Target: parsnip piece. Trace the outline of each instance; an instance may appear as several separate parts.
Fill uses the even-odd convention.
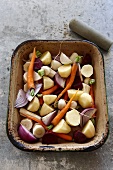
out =
[[[24,91],[27,92],[28,91],[28,87],[27,83],[25,84],[24,85]]]
[[[81,69],[81,74],[85,77],[91,77],[89,76],[93,75],[93,69],[92,65],[86,64],[88,65],[84,65]]]
[[[42,125],[41,125],[37,123],[35,123],[33,127],[33,134],[36,138],[40,138],[44,136],[45,132],[45,130]]]
[[[65,118],[67,123],[72,126],[78,126],[80,123],[80,116],[79,112],[75,109],[72,110],[67,112]]]
[[[30,130],[31,129],[33,125],[33,121],[31,119],[25,118],[23,119],[22,119],[20,123],[25,127],[26,127],[27,130]]]

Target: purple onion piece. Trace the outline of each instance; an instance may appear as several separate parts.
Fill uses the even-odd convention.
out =
[[[82,127],[87,123],[89,119],[91,119],[94,114],[95,113],[97,109],[95,108],[86,108],[88,109],[84,109],[80,114],[80,126]]]
[[[30,143],[34,143],[34,142],[38,141],[38,139],[34,137],[35,136],[22,125],[20,124],[18,131],[18,133],[21,139],[26,142]]]
[[[17,96],[14,107],[17,108],[19,108],[25,106],[28,102],[27,97],[26,99],[26,94],[21,88],[18,92]]]
[[[60,87],[64,88],[66,80],[66,79],[61,77],[58,73],[58,71],[55,75],[55,81]]]
[[[34,96],[32,96],[31,97],[30,90],[27,91],[26,96],[26,97],[28,101],[32,101],[32,100],[34,97],[40,90],[42,86],[41,82],[40,84],[36,84],[35,87],[35,89]]]

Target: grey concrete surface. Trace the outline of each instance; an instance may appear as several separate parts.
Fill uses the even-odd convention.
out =
[[[26,40],[31,39],[54,39],[52,40],[58,39],[62,40],[69,39],[83,39],[75,34],[71,32],[68,26],[70,20],[77,16],[77,17],[102,33],[113,39],[113,0],[83,0],[79,1],[73,0],[26,0],[0,0],[0,170],[4,169],[5,170],[56,170],[56,169],[63,170],[113,170],[113,88],[113,46],[109,52],[102,51],[104,55],[105,66],[106,82],[107,95],[108,103],[108,109],[110,125],[109,124],[110,130],[109,136],[106,142],[102,147],[95,151],[87,153],[65,152],[59,153],[51,152],[53,153],[47,152],[45,153],[41,152],[33,153],[23,152],[19,150],[11,144],[7,137],[6,132],[7,103],[8,103],[9,78],[10,76],[10,65],[12,50],[16,48],[17,45]]]

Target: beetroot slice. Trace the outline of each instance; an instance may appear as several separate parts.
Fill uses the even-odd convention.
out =
[[[41,69],[42,65],[43,65],[42,61],[38,58],[36,58],[34,64],[34,71],[36,71],[40,69]]]
[[[58,144],[58,138],[55,134],[50,131],[51,132],[47,131],[49,132],[46,132],[42,138],[42,144]]]
[[[86,136],[80,131],[78,130],[74,132],[73,136],[74,142],[79,143],[85,143],[87,139]]]
[[[90,54],[86,53],[88,54],[86,54],[83,56],[81,66],[88,64],[92,64],[92,60]]]

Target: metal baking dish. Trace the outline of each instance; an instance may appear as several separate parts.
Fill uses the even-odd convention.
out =
[[[96,149],[100,147],[106,141],[108,134],[109,130],[108,123],[108,115],[107,110],[106,95],[105,86],[104,63],[102,54],[96,45],[87,41],[63,41],[59,41],[33,40],[29,40],[20,44],[14,51],[12,56],[11,65],[10,81],[9,94],[8,106],[7,125],[7,134],[9,139],[12,143],[13,145],[22,150],[31,151],[91,151]],[[96,136],[86,143],[82,144],[80,144],[73,142],[64,142],[60,144],[58,144],[46,145],[39,142],[33,144],[29,144],[23,141],[19,138],[17,130],[20,120],[20,116],[18,110],[14,107],[14,103],[19,89],[23,87],[23,63],[24,65],[23,58],[28,60],[28,54],[33,51],[34,46],[35,47],[42,52],[49,51],[50,51],[52,55],[56,55],[58,52],[61,42],[62,44],[62,50],[66,55],[70,56],[73,52],[77,52],[79,55],[83,55],[88,52],[91,56],[94,69],[94,76],[96,80],[96,83],[94,87],[95,100],[96,108],[97,106],[96,128]]]

